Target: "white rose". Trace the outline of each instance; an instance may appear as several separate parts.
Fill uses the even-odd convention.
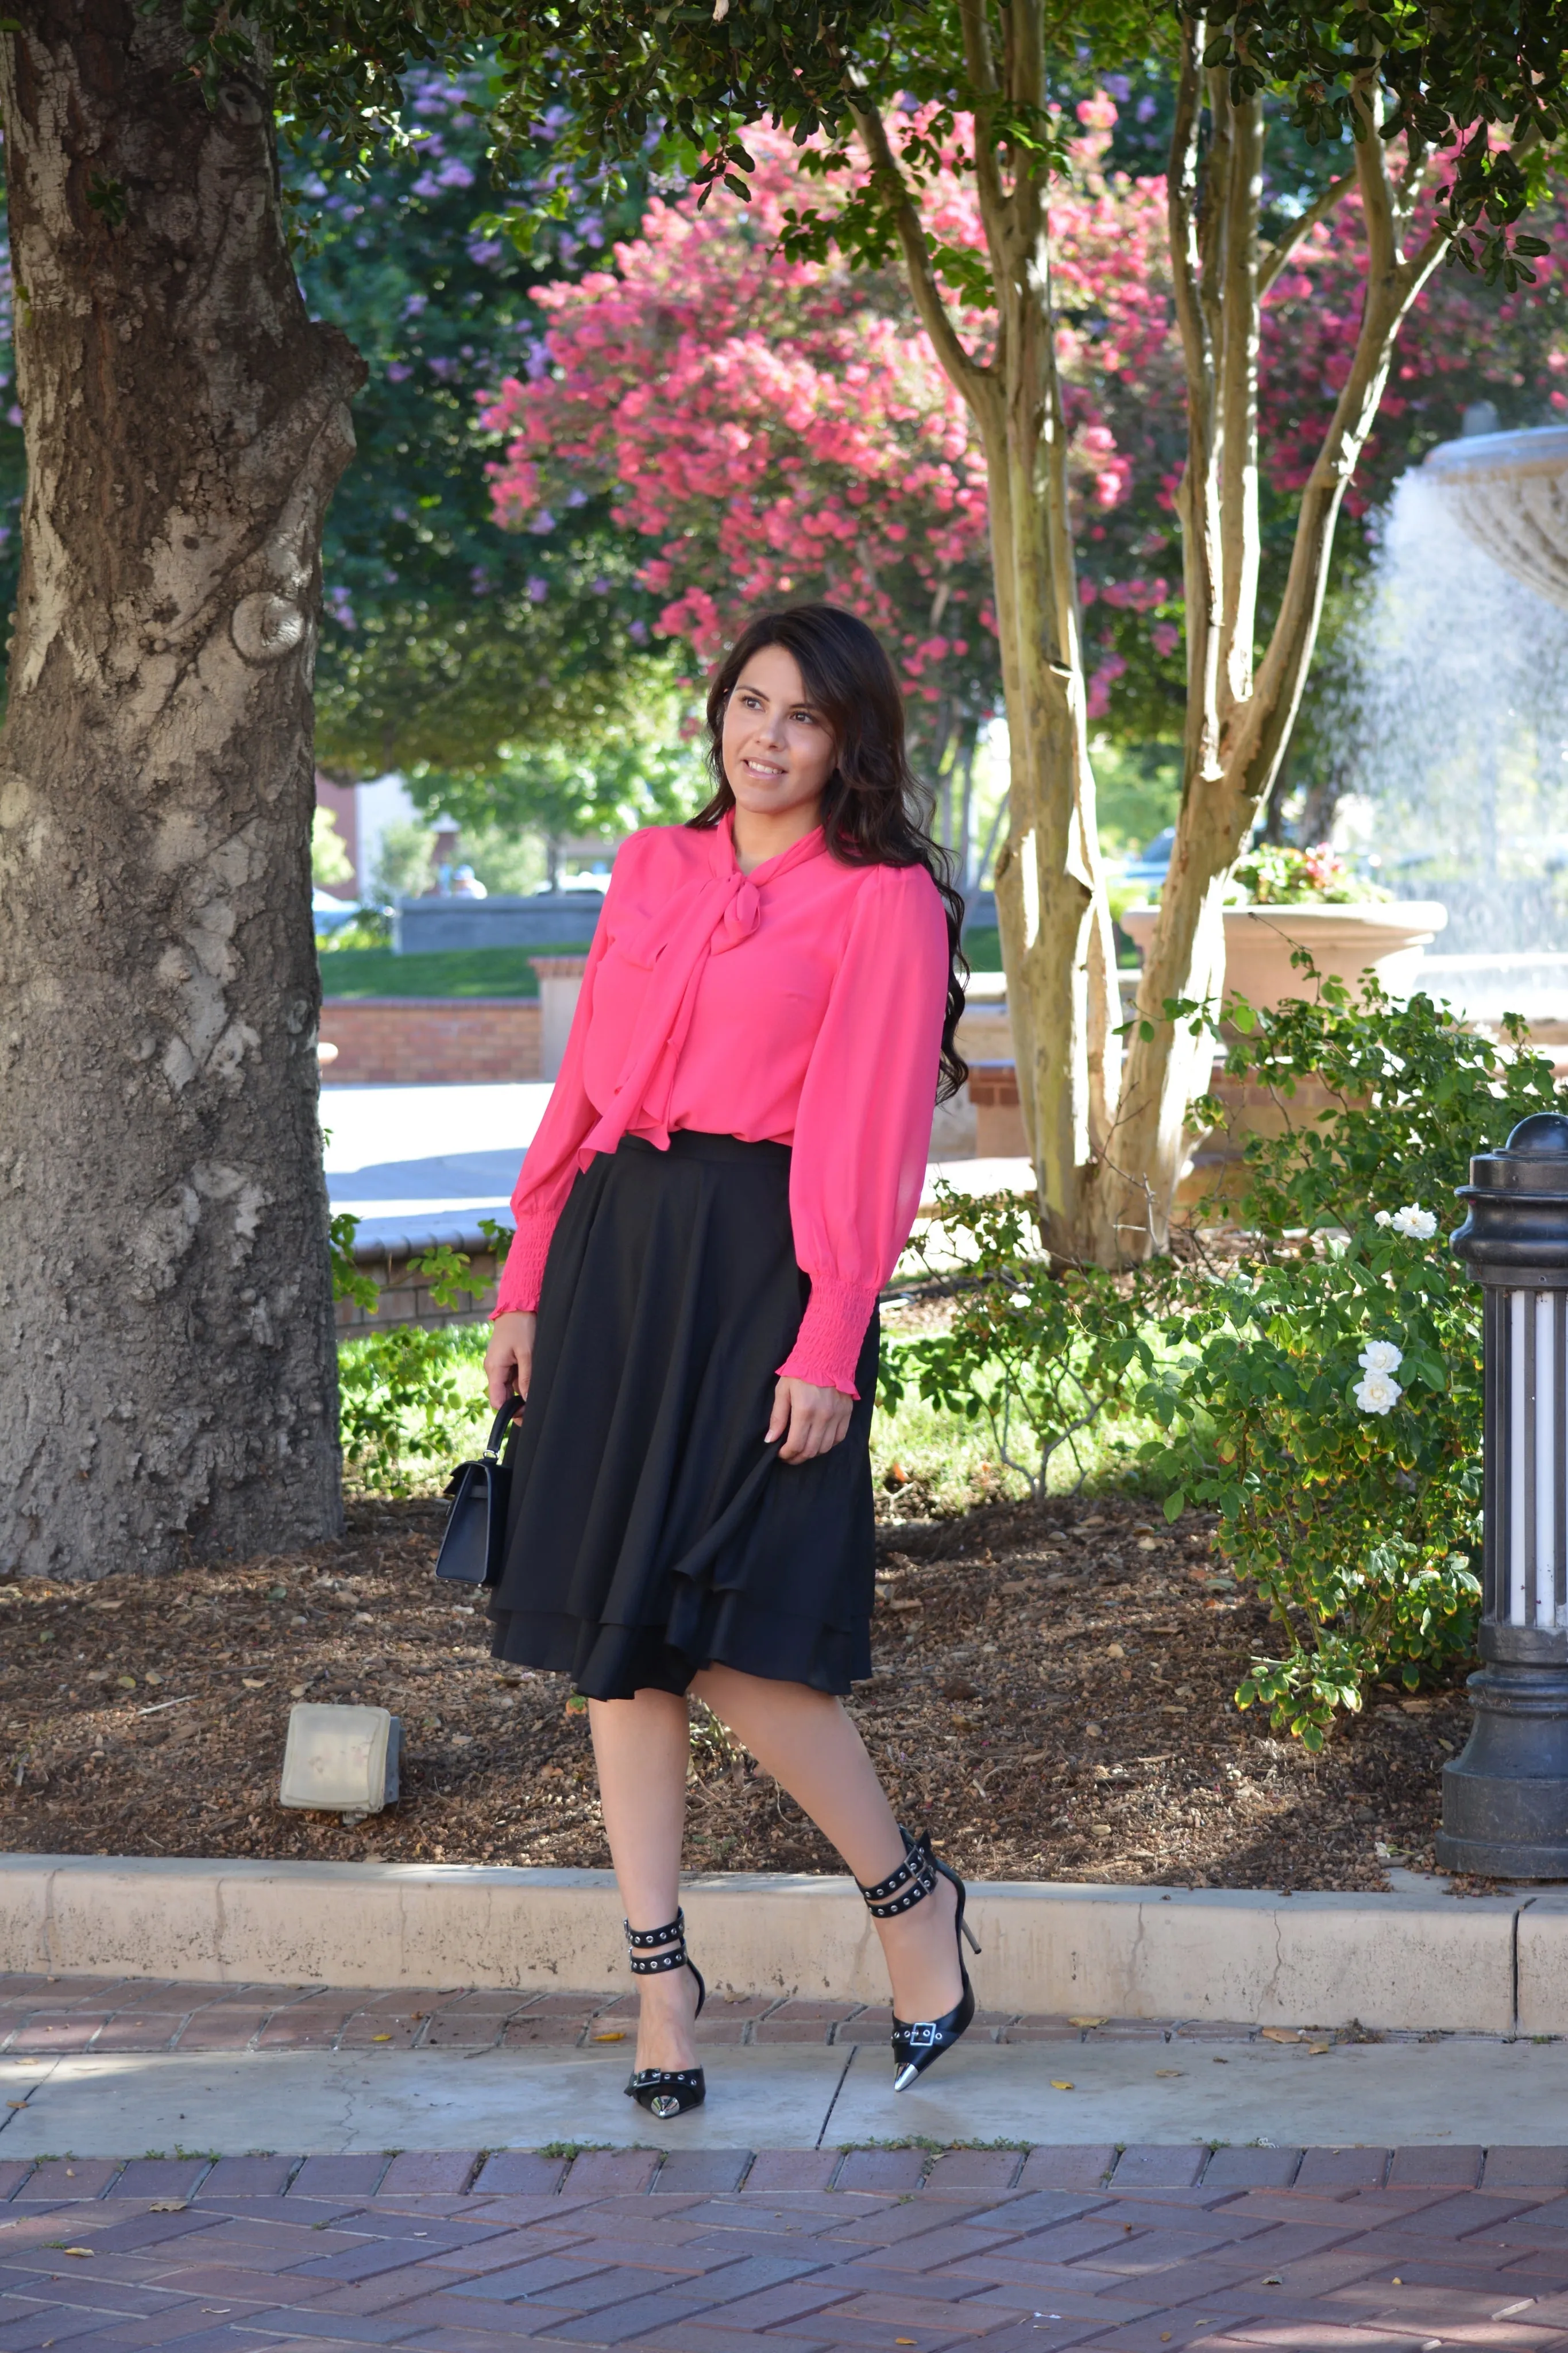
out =
[[[1414,1204],[1395,1212],[1391,1220],[1394,1230],[1404,1237],[1424,1240],[1431,1240],[1437,1230],[1437,1221],[1434,1214]]]
[[[1380,1227],[1386,1228],[1390,1226],[1393,1221],[1392,1214],[1384,1208],[1375,1213],[1374,1223]]]
[[[1352,1391],[1354,1400],[1362,1411],[1382,1415],[1388,1413],[1399,1401],[1403,1394],[1401,1388],[1387,1373],[1369,1371]]]
[[[1397,1370],[1402,1361],[1402,1351],[1396,1345],[1386,1341],[1374,1341],[1368,1344],[1359,1354],[1358,1362],[1371,1375],[1391,1375]]]

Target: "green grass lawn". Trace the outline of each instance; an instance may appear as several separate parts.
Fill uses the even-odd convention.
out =
[[[1003,969],[999,927],[973,925],[966,928],[963,937],[963,948],[973,972],[996,973]]]
[[[320,958],[323,992],[327,997],[537,997],[538,982],[530,959],[532,955],[585,955],[587,942],[532,949],[503,947],[400,955],[388,948],[349,948],[321,951]]]
[[[873,1421],[870,1446],[873,1480],[884,1493],[905,1492],[900,1515],[953,1515],[984,1503],[1025,1495],[1028,1482],[1020,1471],[1001,1461],[985,1417],[972,1420],[930,1405],[910,1389],[895,1413],[879,1408]],[[405,1461],[402,1479],[414,1493],[437,1494],[455,1462],[479,1451],[491,1421],[483,1387],[482,1356],[489,1334],[488,1326],[453,1328],[432,1338],[432,1378],[449,1377],[457,1392],[428,1420],[412,1405],[402,1418],[410,1434],[422,1427],[436,1442],[433,1455]],[[1078,1453],[1064,1447],[1052,1461],[1048,1484],[1052,1493],[1131,1493],[1152,1492],[1134,1458],[1139,1440],[1154,1434],[1152,1427],[1132,1416],[1098,1424],[1079,1440]],[[356,1337],[339,1343],[345,1368],[375,1344]]]

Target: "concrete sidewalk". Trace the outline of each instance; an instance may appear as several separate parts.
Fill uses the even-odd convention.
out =
[[[16,2353],[68,2346],[77,2353],[307,2353],[403,2346],[414,2353],[512,2353],[525,2343],[673,2353],[837,2353],[837,2348],[1047,2353],[1067,2347],[1221,2353],[1288,2347],[1320,2353],[1433,2353],[1458,2348],[1568,2348],[1568,2151],[1082,2147],[924,2154],[919,2149],[637,2151],[551,2156],[418,2155],[0,2165],[0,2348]]]
[[[6,2121],[0,2128],[0,2158],[184,2147],[232,2155],[296,2147],[312,2152],[535,2147],[567,2142],[686,2147],[733,2147],[764,2136],[775,2146],[802,2149],[910,2137],[931,2143],[1325,2143],[1441,2146],[1449,2140],[1552,2147],[1568,2131],[1568,2048],[1456,2037],[1433,2044],[1342,2045],[1314,2059],[1307,2047],[1173,2039],[1168,2044],[1047,2043],[1015,2049],[964,2043],[921,2084],[896,2097],[886,2046],[731,2048],[705,2052],[707,2105],[669,2125],[656,2126],[623,2094],[633,2042],[609,2052],[352,2052],[190,2057],[126,2053],[0,2064]]]
[[[909,2094],[893,2095],[886,2009],[850,2002],[712,2000],[699,2026],[710,2094],[702,2110],[658,2127],[623,2095],[635,2045],[635,2001],[621,1993],[399,1992],[0,1978],[0,2158],[22,2160],[64,2150],[108,2159],[128,2149],[344,2152],[655,2143],[670,2149],[770,2145],[805,2150],[870,2141],[1079,2143],[1444,2145],[1452,2142],[1552,2147],[1568,2128],[1568,2041],[1262,2029],[1197,2021],[983,2016],[966,2042]]]

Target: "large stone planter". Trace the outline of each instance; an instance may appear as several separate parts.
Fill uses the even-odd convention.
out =
[[[531,960],[540,985],[541,1040],[540,1076],[552,1082],[559,1076],[587,964],[586,955],[532,956]]]
[[[1418,985],[1420,965],[1427,944],[1447,922],[1447,910],[1439,902],[1390,902],[1234,908],[1225,912],[1226,992],[1238,994],[1260,1009],[1310,992],[1308,980],[1289,961],[1296,947],[1306,947],[1321,973],[1353,985],[1369,966],[1390,994],[1405,997]],[[1152,944],[1159,910],[1152,906],[1133,906],[1120,915],[1120,924],[1145,957]]]

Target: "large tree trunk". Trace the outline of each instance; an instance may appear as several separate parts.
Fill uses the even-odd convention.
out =
[[[82,1577],[319,1539],[340,1525],[335,1365],[315,1051],[319,991],[310,909],[312,673],[322,511],[353,444],[346,403],[363,372],[343,338],[308,320],[281,233],[268,93],[258,72],[226,72],[209,107],[190,70],[176,0],[13,0],[20,27],[4,37],[3,99],[16,300],[16,357],[29,468],[8,711],[0,749],[0,1571]]]

